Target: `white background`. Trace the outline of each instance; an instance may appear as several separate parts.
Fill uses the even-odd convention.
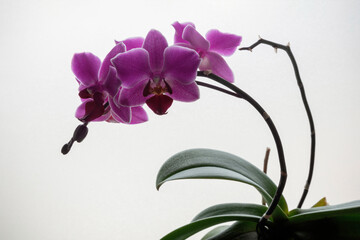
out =
[[[154,186],[157,172],[168,157],[184,149],[200,147],[217,149],[237,154],[261,168],[266,146],[271,148],[269,175],[277,183],[280,175],[276,151],[272,136],[258,113],[245,102],[205,88],[201,88],[201,99],[193,104],[175,102],[166,116],[157,116],[149,111],[149,122],[134,126],[120,124],[98,123],[90,124],[88,137],[80,144],[75,144],[71,152],[64,157],[60,152],[61,146],[68,141],[79,122],[73,115],[80,101],[77,95],[77,84],[69,66],[74,52],[90,51],[102,59],[112,47],[114,39],[120,40],[135,36],[145,36],[152,27],[160,30],[172,44],[174,32],[170,24],[176,21],[193,21],[202,34],[213,28],[243,36],[242,47],[257,42],[258,36],[284,44],[290,43],[298,63],[316,125],[317,141],[315,171],[310,191],[303,207],[310,207],[325,195],[331,205],[360,199],[359,153],[360,141],[360,66],[360,1],[354,1],[168,1],[26,1],[0,0],[0,116],[0,240],[49,240],[158,239],[176,228],[188,223],[198,212],[212,205],[225,202],[245,202],[260,203],[260,196],[254,189],[241,183],[204,180],[190,180],[167,183],[158,192]],[[295,208],[300,198],[307,174],[310,151],[310,136],[308,124],[290,61],[284,52],[275,53],[271,47],[261,46],[251,52],[237,52],[227,60],[235,73],[237,85],[258,100],[271,116],[277,127],[283,142],[289,175],[284,194],[291,209]],[[191,239],[201,239],[199,234]]]

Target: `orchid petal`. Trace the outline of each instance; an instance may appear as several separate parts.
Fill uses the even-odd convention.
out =
[[[180,83],[177,81],[173,81],[169,80],[171,81],[167,81],[172,90],[172,93],[166,93],[166,95],[168,95],[175,100],[185,102],[192,102],[198,100],[200,96],[199,88],[195,82],[190,84],[185,85]]]
[[[122,88],[120,92],[120,95],[118,99],[118,103],[121,105],[126,106],[137,106],[141,105],[145,103],[147,98],[149,98],[151,95],[147,97],[144,97],[143,93],[144,89],[148,82],[149,81],[143,81],[131,88]]]
[[[126,47],[126,51],[128,51],[135,48],[141,48],[143,44],[144,40],[144,38],[140,37],[136,37],[132,38],[129,38],[121,42],[123,42],[124,43]]]
[[[98,72],[101,64],[101,60],[96,56],[91,53],[83,52],[85,53],[80,53],[74,54],[71,65],[72,70],[76,77],[78,81],[80,81],[83,85],[88,86],[94,85],[94,84],[98,82]]]
[[[166,48],[164,54],[164,62],[163,75],[165,79],[169,79],[176,80],[183,84],[188,84],[195,81],[197,74],[197,69],[200,63],[200,59],[198,54],[194,50],[178,46],[171,46]]]
[[[218,54],[214,52],[207,52],[201,62],[199,68],[202,71],[209,71],[221,77],[230,82],[234,82],[234,76],[232,71],[228,65],[222,57]]]
[[[111,50],[106,56],[101,65],[99,72],[99,77],[100,81],[104,81],[107,76],[109,71],[110,66],[112,66],[110,60],[116,56],[119,53],[125,52],[125,45],[122,43],[120,43],[111,49]]]
[[[159,31],[155,30],[151,30],[147,35],[144,42],[143,47],[143,48],[147,50],[149,54],[149,60],[151,69],[153,73],[157,73],[161,72],[163,65],[163,54],[165,49],[168,45],[166,40],[165,38]]]
[[[111,111],[108,111],[101,116],[91,121],[97,122],[106,121],[108,121],[111,116]]]
[[[223,33],[219,31],[214,29],[215,30],[211,30],[206,34],[206,38],[210,43],[210,49],[208,50],[216,52],[224,56],[228,56],[232,55],[240,44],[242,38],[243,37],[232,34],[227,33]]]
[[[82,121],[88,122],[93,121],[102,116],[104,112],[104,109],[102,105],[97,103],[92,99],[85,99],[87,100],[83,101],[77,109],[75,115],[75,117]]]
[[[89,102],[93,102],[93,99],[87,99],[83,101],[77,109],[75,113],[75,117],[79,119],[80,119],[84,118],[86,114],[85,105]]]
[[[112,112],[113,110],[113,115],[115,115],[121,119],[123,121],[121,122],[130,123],[131,119],[131,112],[130,107],[122,106],[114,103],[113,99],[110,99],[109,102]]]
[[[108,92],[111,97],[113,97],[118,93],[121,83],[121,82],[117,76],[117,75],[116,71],[114,67],[110,66],[109,69],[108,74],[103,83],[103,86],[106,92]]]
[[[187,43],[187,41],[182,38],[183,33],[184,29],[187,25],[190,25],[195,28],[195,26],[194,24],[190,22],[180,23],[178,22],[179,21],[175,22],[171,25],[173,26],[175,30],[174,41],[175,44],[182,43]]]
[[[105,121],[109,122],[110,123],[118,123],[122,121],[119,120],[114,118],[116,117],[114,117],[115,115],[110,114],[110,115]]]
[[[112,113],[108,119],[106,120],[107,122],[116,123],[124,123],[124,121],[122,119],[112,112]]]
[[[187,26],[186,26],[183,32],[183,39],[189,42],[195,50],[200,51],[198,50],[206,51],[208,50],[210,45],[208,41],[198,32],[197,31],[193,26],[189,25]]]
[[[131,107],[131,113],[132,115],[130,124],[137,124],[142,123],[148,121],[148,117],[146,111],[140,106],[136,106],[138,107]]]
[[[149,56],[148,52],[144,49],[140,48],[136,48],[126,52],[119,54],[111,60],[112,63],[116,69],[118,77],[120,78],[123,87],[132,87],[140,82],[149,78],[151,73],[149,62]]]

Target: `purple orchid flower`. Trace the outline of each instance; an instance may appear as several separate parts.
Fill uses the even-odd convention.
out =
[[[172,24],[175,30],[175,35],[174,40],[175,44],[191,48],[197,51],[200,56],[202,60],[200,64],[199,69],[203,71],[209,71],[225,79],[230,82],[234,82],[234,76],[232,71],[228,65],[225,61],[222,56],[229,56],[233,54],[241,43],[242,37],[233,34],[223,33],[217,30],[211,30],[207,33],[205,38],[195,29],[195,25],[192,23],[182,23],[176,22]]]
[[[75,54],[72,60],[72,69],[80,86],[79,87],[79,95],[83,103],[78,108],[75,115],[79,120],[84,122],[97,121],[120,122],[134,124],[147,121],[147,116],[145,111],[140,106],[133,108],[122,106],[113,101],[114,97],[119,93],[121,82],[117,76],[115,68],[111,66],[110,59],[114,57],[117,54],[125,51],[125,46],[123,43],[119,43],[111,50],[102,63],[100,59],[91,53],[81,53]]]
[[[157,114],[161,115],[166,113],[174,100],[186,102],[191,102],[199,99],[199,90],[195,80],[200,60],[198,55],[194,50],[178,46],[168,46],[167,42],[163,35],[157,30],[151,30],[145,38],[142,48],[135,48],[117,55],[111,61],[116,70],[117,74],[122,82],[122,88],[118,99],[120,104],[126,106],[138,106],[145,103]]]
[[[131,38],[130,38],[120,41],[115,40],[115,44],[123,43],[126,47],[126,51],[128,51],[135,48],[141,48],[143,44],[144,40],[144,38],[140,37],[133,37]]]

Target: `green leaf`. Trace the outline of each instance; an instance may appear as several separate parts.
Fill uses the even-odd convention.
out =
[[[165,162],[159,171],[157,178],[156,185],[158,189],[164,183],[168,181],[182,179],[221,179],[239,181],[255,187],[262,195],[268,204],[270,204],[276,191],[277,187],[268,176],[255,166],[243,159],[234,155],[220,151],[208,149],[191,149],[179,153],[173,156]],[[284,197],[282,196],[273,214],[274,221],[282,221],[287,219],[288,207]]]
[[[289,222],[285,224],[287,229],[292,229],[293,235],[300,236],[304,239],[338,239],[355,240],[360,239],[360,200],[348,203],[330,206],[319,207],[307,209],[296,209],[290,212],[291,217],[289,218]]]
[[[256,227],[257,223],[252,222],[248,222],[238,221],[236,222],[230,226],[220,226],[214,229],[205,235],[201,240],[254,240],[258,240],[258,236],[256,232]]]
[[[289,214],[289,221],[290,223],[294,223],[306,221],[320,218],[324,217],[337,216],[344,214],[346,215],[349,214],[354,214],[359,216],[360,219],[360,200],[356,201],[355,201],[342,204],[319,207],[307,209],[297,209],[299,208],[292,210]]]
[[[232,214],[241,214],[254,215],[260,217],[267,211],[267,207],[260,205],[255,204],[233,203],[227,203],[223,204],[219,204],[208,208],[199,213],[192,221],[197,221],[206,218],[217,216],[227,215]],[[238,221],[226,230],[224,229],[220,230],[222,226],[213,230],[207,234],[205,239],[210,238],[211,235],[211,240],[218,239],[233,239],[238,236],[242,236],[243,233],[247,233],[256,230],[257,223],[251,222]]]
[[[233,221],[240,221],[257,223],[260,219],[260,217],[258,216],[243,214],[229,214],[225,215],[222,215],[205,218],[198,220],[177,229],[160,239],[163,240],[183,240],[209,227],[214,226],[221,223]]]
[[[215,234],[208,238],[208,240],[258,240],[258,235],[256,231],[256,227],[257,223],[252,222],[248,222],[238,221],[228,227],[219,233]]]
[[[215,205],[204,210],[197,215],[192,221],[195,221],[210,217],[223,215],[232,214],[241,214],[252,215],[261,217],[266,211],[267,207],[260,205],[255,204],[233,203],[223,203],[225,204],[221,204]]]
[[[223,226],[219,226],[215,228],[210,231],[200,239],[203,240],[208,240],[210,238],[215,237],[213,236],[217,235],[225,230],[231,226],[227,225],[221,225]]]

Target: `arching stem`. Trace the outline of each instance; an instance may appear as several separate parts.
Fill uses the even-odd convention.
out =
[[[287,173],[285,159],[282,144],[279,135],[275,126],[271,118],[266,112],[255,100],[242,90],[224,79],[214,74],[203,71],[198,71],[197,76],[206,77],[215,81],[225,86],[230,89],[236,93],[253,106],[262,116],[266,122],[272,134],[275,141],[278,153],[279,161],[281,170],[280,179],[277,190],[269,207],[266,212],[260,220],[258,225],[261,230],[265,227],[267,220],[268,220],[278,204],[285,186],[286,181],[287,177]]]
[[[300,91],[302,99],[308,118],[310,127],[311,141],[310,165],[309,169],[308,176],[306,183],[304,187],[303,193],[297,207],[301,208],[306,197],[311,183],[314,168],[315,158],[315,140],[316,140],[314,123],[313,120],[310,108],[308,104],[303,84],[301,80],[299,70],[295,59],[289,45],[283,45],[276,43],[261,38],[249,47],[243,47],[238,50],[247,50],[252,51],[256,47],[261,44],[272,46],[275,50],[280,49],[284,50],[288,55],[292,63],[297,81]]]
[[[219,91],[224,93],[235,97],[241,98],[243,97],[238,94],[231,91],[229,91],[225,89],[206,83],[199,81],[195,81],[197,85],[205,87]]]
[[[267,173],[268,163],[270,152],[270,148],[267,147],[266,150],[264,160],[263,167],[263,171],[266,175]],[[266,203],[265,199],[263,196],[262,199],[262,205],[264,205],[265,207]]]

